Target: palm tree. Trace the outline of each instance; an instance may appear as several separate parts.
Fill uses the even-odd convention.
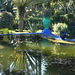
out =
[[[15,12],[14,14],[13,9],[14,4],[13,0],[0,0],[0,12],[4,11],[11,12],[13,16],[15,16]]]
[[[5,3],[6,5],[6,0],[0,0],[0,12],[5,10],[4,7]]]
[[[36,4],[41,3],[47,1],[47,0],[42,1],[44,0],[14,0],[15,4],[16,8],[17,7],[19,15],[19,22],[18,27],[20,32],[24,31],[23,30],[23,20],[25,11],[25,7]]]

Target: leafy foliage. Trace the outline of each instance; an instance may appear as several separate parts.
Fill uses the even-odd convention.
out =
[[[54,24],[53,29],[54,32],[59,35],[62,33],[67,31],[68,30],[68,26],[64,23],[57,23],[59,24]]]
[[[5,0],[0,0],[0,11],[4,11],[5,9],[4,8],[5,3],[6,4]]]
[[[13,17],[11,13],[7,12],[2,12],[2,15],[0,17],[0,28],[6,28],[11,27],[11,26],[13,23]]]
[[[50,17],[50,10],[47,10],[47,8],[44,12],[44,16],[49,17]]]
[[[24,28],[28,30],[28,29],[32,31],[30,32],[35,32],[35,31],[40,29],[44,29],[44,27],[42,25],[42,19],[38,18],[40,19],[36,18],[27,18],[29,19],[24,19]]]
[[[13,30],[18,29],[18,25],[19,17],[17,15],[13,21],[13,23],[12,28],[15,29]]]
[[[37,30],[44,29],[44,26],[42,24],[42,18],[37,18],[33,17],[35,18],[31,17],[29,18],[24,18],[23,22],[24,22],[23,26],[25,30],[30,30],[31,32],[35,32]],[[19,17],[17,15],[14,20],[13,27],[13,29],[18,29],[18,25]]]
[[[52,17],[53,18],[52,22],[55,23],[60,23],[58,22],[63,23],[67,23],[67,19],[64,15],[64,13],[59,11],[60,12],[55,13]]]
[[[0,11],[6,11],[10,12],[14,15],[16,14],[13,12],[13,8],[14,4],[13,0],[6,0],[8,1],[4,0],[0,0],[0,5],[1,3],[0,7]]]
[[[15,6],[17,7],[19,15],[19,22],[18,27],[20,32],[21,31],[22,33],[23,29],[23,20],[25,11],[25,7],[36,4],[41,3],[46,1],[48,0],[42,1],[44,0],[14,0]]]

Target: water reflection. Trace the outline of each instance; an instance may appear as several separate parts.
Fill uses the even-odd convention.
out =
[[[2,73],[2,65],[0,63],[0,75],[2,75],[3,71]]]
[[[64,58],[59,58],[57,57],[53,58],[50,56],[46,57],[45,58],[45,59],[47,62],[45,66],[46,70],[44,71],[44,75],[50,75],[48,74],[53,75],[75,75],[75,58],[72,57],[68,58],[70,57]]]
[[[15,74],[20,75],[75,75],[75,46],[73,45],[64,44],[54,43],[51,42],[46,39],[42,39],[35,36],[31,36],[31,39],[30,36],[22,36],[24,37],[17,36],[13,36],[15,37],[11,37],[9,41],[7,42],[0,41],[0,74],[3,75],[3,74],[10,75],[17,75]]]
[[[9,54],[9,56],[3,60],[0,61],[0,63],[2,63],[2,64],[4,67],[3,67],[3,74],[6,74],[9,75],[9,74],[13,74],[14,75],[16,73],[16,74],[22,74],[22,75],[41,75],[41,54],[40,51],[32,51],[32,50],[27,51],[27,50],[19,50],[19,51],[12,53],[12,55]],[[4,63],[5,60],[6,59],[6,62]],[[2,69],[1,69],[1,72],[2,72]],[[0,58],[1,58],[1,57]],[[11,59],[12,59],[12,60]],[[1,68],[2,68],[2,67]]]
[[[43,48],[48,49],[49,48],[51,43],[50,42],[48,39],[44,39],[43,42]]]
[[[41,54],[37,52],[33,51],[29,51],[25,50],[21,51],[23,50],[20,50],[12,56],[16,57],[13,59],[15,59],[14,66],[13,70],[17,71],[15,70],[20,71],[22,71],[23,74],[25,74],[29,75],[27,74],[32,75],[41,75]]]
[[[8,42],[9,40],[8,36],[3,36],[3,42]]]

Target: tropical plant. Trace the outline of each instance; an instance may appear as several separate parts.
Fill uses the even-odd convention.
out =
[[[57,5],[57,9],[61,11],[64,11],[65,14],[70,14],[70,13],[74,14],[75,5],[75,1],[73,0],[59,0],[61,1],[58,0]]]
[[[15,29],[13,30],[18,29],[18,25],[19,17],[17,16],[16,15],[13,21],[13,29]]]
[[[14,15],[16,14],[13,12],[13,8],[14,4],[13,0],[7,0],[6,5],[4,7],[6,11],[10,12]]]
[[[52,22],[55,23],[67,23],[67,18],[63,15],[65,15],[64,12],[59,11],[53,15],[52,18]]]
[[[44,12],[44,16],[46,17],[50,17],[50,10],[47,10],[47,8]]]
[[[3,12],[1,11],[6,11],[11,12],[14,16],[15,14],[13,11],[13,7],[14,5],[13,0],[0,0],[0,11]]]
[[[59,35],[62,34],[62,33],[67,31],[68,30],[68,26],[64,23],[57,23],[59,24],[54,24],[53,28],[53,32],[54,30],[55,34]]]
[[[4,5],[6,4],[5,0],[0,0],[0,12],[4,10]]]
[[[23,31],[23,20],[25,11],[25,7],[36,4],[41,3],[47,1],[47,0],[42,1],[44,0],[14,0],[15,4],[16,8],[17,7],[19,15],[19,24],[18,25],[19,31]]]
[[[11,13],[5,11],[3,12],[2,13],[0,17],[0,28],[7,28],[11,27],[11,26],[13,23],[13,17]]]
[[[32,31],[30,32],[36,32],[34,31],[38,30],[45,28],[42,26],[42,19],[38,18],[28,18],[26,19],[25,17],[24,21],[24,25],[25,25],[24,29],[28,30],[28,29]]]

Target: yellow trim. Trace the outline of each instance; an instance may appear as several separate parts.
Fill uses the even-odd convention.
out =
[[[70,42],[61,40],[51,39],[47,39],[53,42],[62,43],[71,44],[75,44],[75,42]]]

